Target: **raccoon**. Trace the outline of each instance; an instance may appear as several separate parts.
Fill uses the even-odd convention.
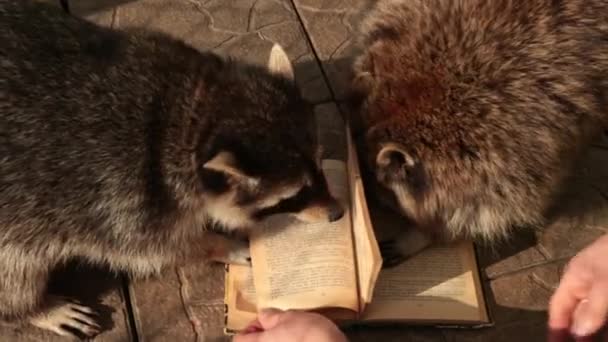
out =
[[[335,221],[343,215],[343,208],[330,193],[320,167],[311,105],[304,101],[295,84],[292,65],[280,46],[274,45],[266,68],[197,50],[165,34],[138,29],[110,30],[65,14],[59,7],[27,0],[8,0],[0,2],[0,117],[0,318],[7,320],[23,320],[65,336],[74,332],[90,337],[100,331],[89,307],[45,293],[50,271],[75,257],[138,277],[156,273],[165,266],[210,259],[223,262],[248,263],[247,232],[267,216],[286,212],[306,221]]]
[[[361,52],[355,59],[352,97],[356,115],[351,119],[362,160],[369,171],[368,185],[378,190],[376,194],[411,220],[417,229],[410,229],[382,246],[387,266],[396,264],[434,242],[465,238],[472,238],[490,245],[508,237],[516,227],[537,227],[547,220],[547,213],[580,154],[608,123],[608,2],[601,0],[528,0],[382,0],[377,3],[361,25]]]

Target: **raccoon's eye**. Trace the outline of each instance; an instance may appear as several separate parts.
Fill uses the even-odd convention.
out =
[[[253,216],[257,219],[262,219],[271,215],[282,213],[289,213],[298,212],[305,208],[313,194],[312,186],[305,185],[296,193],[293,196],[283,199],[276,204],[270,207],[263,208],[255,212]]]

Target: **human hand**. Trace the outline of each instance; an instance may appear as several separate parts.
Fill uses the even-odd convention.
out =
[[[550,302],[549,309],[549,328],[553,331],[568,331],[576,337],[584,337],[592,335],[598,332],[606,322],[608,315],[608,235],[605,235],[577,254],[569,263],[557,289]]]
[[[316,313],[301,311],[284,311],[273,309],[269,309],[261,311],[257,319],[242,333],[234,337],[233,342],[282,342],[286,341],[301,342],[347,342],[346,337],[333,322],[321,315]]]

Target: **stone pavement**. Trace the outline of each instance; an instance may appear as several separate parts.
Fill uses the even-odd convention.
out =
[[[261,64],[265,62],[273,42],[281,43],[295,65],[297,81],[307,99],[316,104],[316,115],[323,127],[320,133],[325,141],[339,138],[336,128],[340,123],[339,104],[345,95],[350,59],[354,51],[353,41],[358,20],[370,5],[369,0],[70,0],[70,7],[74,14],[102,25],[118,28],[134,25],[161,30],[181,38],[199,49],[210,49]],[[553,221],[544,230],[524,232],[512,241],[493,251],[480,249],[482,273],[487,290],[487,298],[495,323],[495,327],[478,330],[446,330],[397,326],[377,328],[357,328],[347,331],[352,341],[447,341],[545,341],[546,310],[547,302],[569,257],[603,233],[608,233],[608,137],[603,137],[589,152],[573,178]],[[184,268],[167,270],[161,277],[129,282],[124,278],[70,264],[65,270],[60,270],[51,288],[57,292],[74,295],[97,308],[101,314],[106,329],[94,341],[230,341],[223,334],[223,268],[218,265],[194,265]],[[0,341],[60,341],[64,339],[28,326],[0,323]],[[341,153],[330,149],[327,154]]]

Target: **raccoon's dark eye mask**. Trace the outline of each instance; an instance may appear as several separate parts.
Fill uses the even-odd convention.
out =
[[[262,219],[269,216],[282,213],[293,213],[301,211],[309,205],[314,195],[313,186],[304,186],[296,194],[289,198],[284,199],[272,207],[264,208],[254,213],[254,217],[257,219]]]

